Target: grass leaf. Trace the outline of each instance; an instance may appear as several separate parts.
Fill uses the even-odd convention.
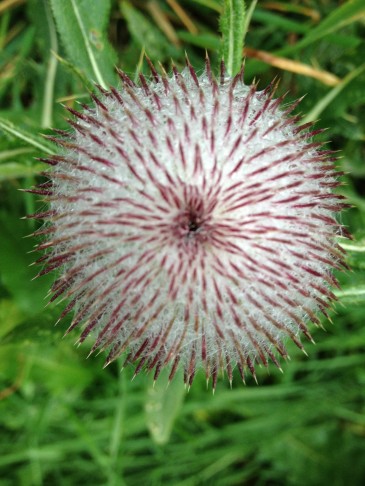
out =
[[[225,0],[223,12],[220,19],[220,26],[222,34],[222,56],[226,64],[227,71],[230,76],[233,76],[237,74],[241,68],[244,42],[245,16],[245,5],[244,0]]]
[[[316,27],[310,30],[303,40],[296,44],[303,47],[316,41],[331,33],[332,33],[364,17],[365,13],[365,4],[363,0],[351,0],[346,2],[334,10]]]
[[[306,123],[317,120],[321,114],[327,107],[341,92],[350,82],[362,73],[365,69],[365,64],[364,64],[353,71],[352,71],[336,86],[323,97],[319,101],[306,116],[302,119],[302,123]]]
[[[54,152],[51,147],[51,145],[46,142],[39,136],[31,133],[21,128],[16,126],[7,120],[0,118],[0,129],[4,131],[4,132],[21,140],[43,152],[50,154]]]
[[[361,285],[352,287],[342,290],[338,290],[334,292],[336,296],[341,300],[341,302],[347,305],[363,304],[365,300],[365,285]]]
[[[0,165],[0,181],[9,180],[36,175],[40,170],[44,169],[44,164],[37,164],[30,166],[15,162],[10,162],[8,163],[4,163]]]

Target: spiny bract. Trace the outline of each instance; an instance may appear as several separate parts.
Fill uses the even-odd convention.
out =
[[[182,72],[173,67],[172,76],[158,74],[151,63],[151,82],[141,75],[138,86],[120,70],[122,89],[100,90],[100,98],[93,95],[94,107],[83,106],[82,113],[69,108],[75,119],[69,121],[73,133],[57,131],[60,136],[50,138],[61,146],[59,154],[43,160],[54,167],[47,175],[51,180],[33,191],[48,198],[51,210],[34,216],[49,221],[37,234],[48,235],[48,240],[37,247],[46,253],[39,261],[46,265],[40,275],[58,268],[60,275],[52,287],[52,301],[63,295],[69,301],[60,318],[72,311],[74,316],[69,331],[83,325],[80,343],[93,331],[98,335],[91,351],[109,349],[106,365],[127,350],[126,363],[136,363],[136,374],[142,369],[153,370],[156,379],[163,367],[169,366],[171,380],[179,366],[183,366],[186,384],[190,385],[198,368],[203,366],[215,389],[218,370],[225,368],[230,382],[236,365],[243,379],[247,367],[255,377],[254,364],[261,361],[266,367],[269,357],[278,367],[277,355],[287,356],[283,341],[287,335],[302,349],[300,333],[311,339],[306,322],[318,323],[317,310],[325,314],[334,296],[329,287],[337,283],[330,270],[344,266],[342,249],[336,244],[335,237],[345,231],[333,217],[345,205],[331,190],[339,184],[330,152],[320,149],[307,125],[297,126],[299,117],[288,117],[297,104],[280,108],[282,99],[273,99],[274,84],[259,92],[256,85],[245,86],[242,72],[233,78],[226,77],[222,63],[220,79],[216,82],[207,59],[204,73],[198,77],[189,62]]]

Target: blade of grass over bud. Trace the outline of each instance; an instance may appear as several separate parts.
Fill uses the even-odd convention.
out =
[[[220,27],[222,34],[222,57],[225,63],[228,75],[231,76],[235,76],[239,71],[241,67],[242,61],[244,42],[245,20],[245,4],[244,0],[224,0],[224,7],[220,19]]]

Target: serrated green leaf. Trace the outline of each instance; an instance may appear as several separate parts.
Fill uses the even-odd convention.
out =
[[[35,27],[37,34],[35,38],[35,42],[46,58],[49,54],[49,51],[51,42],[50,35],[50,28],[51,28],[48,24],[47,12],[45,8],[48,0],[27,0],[26,7],[27,15],[29,19]]]
[[[224,8],[220,20],[220,27],[222,34],[222,56],[225,62],[227,71],[230,76],[236,75],[239,71],[241,67],[242,62],[244,39],[245,15],[245,5],[244,0],[224,0]]]
[[[57,28],[66,51],[69,58],[91,81],[95,81],[105,88],[107,88],[107,83],[114,83],[116,79],[114,72],[114,67],[116,60],[116,55],[107,38],[106,31],[106,27],[108,22],[111,3],[110,0],[50,0],[51,5]]]
[[[147,395],[145,404],[146,422],[151,435],[155,443],[161,445],[166,444],[169,440],[174,422],[182,405],[185,393],[185,389],[182,381],[181,376],[176,376],[168,386],[168,378],[169,374],[167,370],[162,371],[154,386],[151,385],[147,390]]]
[[[64,58],[57,54],[54,54],[58,61],[62,65],[77,78],[79,79],[82,84],[87,90],[91,91],[95,90],[95,87],[92,82],[85,74],[83,70],[79,69],[76,65]]]

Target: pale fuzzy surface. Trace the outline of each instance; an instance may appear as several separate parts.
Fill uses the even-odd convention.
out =
[[[167,94],[162,83],[149,83],[150,95],[141,87],[130,88],[138,103],[124,90],[119,92],[123,105],[112,96],[101,97],[108,115],[97,105],[93,115],[102,125],[78,120],[84,134],[76,132],[76,145],[86,150],[87,155],[72,147],[63,151],[69,162],[59,163],[51,174],[55,186],[50,208],[61,217],[54,219],[53,256],[72,255],[62,266],[64,281],[73,282],[65,294],[75,301],[75,317],[100,335],[98,345],[117,345],[110,359],[126,347],[134,353],[148,339],[139,356],[153,359],[160,352],[159,363],[172,362],[178,354],[188,373],[203,361],[206,367],[218,366],[224,361],[245,363],[246,358],[257,359],[261,351],[264,356],[275,346],[280,349],[285,335],[298,336],[301,326],[328,301],[331,268],[337,261],[333,240],[338,227],[330,222],[336,200],[330,196],[334,176],[308,142],[294,134],[295,127],[265,94],[250,92],[250,88],[239,81],[232,92],[229,79],[215,92],[206,73],[199,78],[199,90],[187,68],[182,74],[184,88],[174,77],[169,78]],[[204,220],[199,227],[188,231],[189,211]],[[91,158],[89,154],[109,160],[111,167]],[[152,93],[159,94],[159,109]],[[241,120],[248,102],[247,116]],[[257,116],[268,99],[266,108]]]

